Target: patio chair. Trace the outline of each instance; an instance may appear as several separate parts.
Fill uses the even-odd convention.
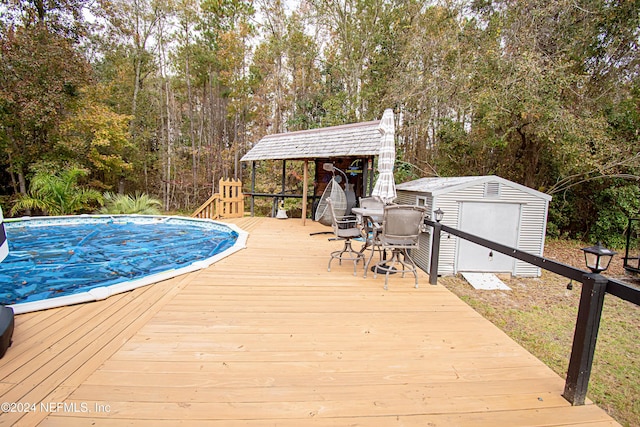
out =
[[[351,215],[347,216],[338,216],[335,212],[333,202],[330,198],[326,198],[327,205],[332,217],[332,225],[334,233],[337,239],[344,240],[344,247],[340,250],[332,252],[327,271],[331,271],[331,263],[334,259],[338,259],[341,266],[343,260],[354,261],[354,276],[357,275],[357,263],[365,256],[360,252],[353,250],[351,240],[355,238],[361,237],[361,230],[358,224],[356,217]]]
[[[402,273],[402,277],[409,271],[415,276],[415,287],[418,287],[417,267],[408,250],[418,249],[419,236],[423,229],[424,225],[425,209],[421,207],[412,205],[395,205],[387,206],[384,210],[382,229],[378,237],[383,251],[388,249],[392,251],[391,258],[379,261],[374,268],[374,279],[380,271],[385,273],[385,281],[384,290],[388,289],[388,278],[390,273]]]

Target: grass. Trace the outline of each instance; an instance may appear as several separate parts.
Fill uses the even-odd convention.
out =
[[[570,355],[581,288],[581,283],[573,283],[573,290],[567,289],[568,279],[544,271],[541,278],[502,278],[512,291],[480,291],[473,288],[461,278],[447,277],[439,279],[439,283],[447,287],[477,311],[492,322],[564,378],[566,374]],[[640,307],[607,294],[605,301],[589,386],[588,397],[605,410],[623,426],[640,426],[640,325]],[[579,243],[556,241],[547,244],[545,256],[582,268],[583,262]],[[623,275],[622,262],[619,257],[610,269],[612,276]]]

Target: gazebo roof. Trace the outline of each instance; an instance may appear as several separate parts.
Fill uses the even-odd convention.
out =
[[[244,155],[241,161],[271,160],[282,160],[289,159],[300,160],[320,158],[342,157],[377,156],[380,147],[381,133],[379,127],[380,120],[373,121],[309,130],[284,133],[265,136],[248,152]]]

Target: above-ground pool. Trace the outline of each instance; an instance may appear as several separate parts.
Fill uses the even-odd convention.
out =
[[[247,233],[237,227],[213,221],[179,217],[151,216],[107,216],[103,215],[61,217],[29,217],[18,219],[4,219],[10,255],[0,264],[0,304],[12,306],[16,314],[59,306],[103,299],[111,295],[203,268],[245,246]]]

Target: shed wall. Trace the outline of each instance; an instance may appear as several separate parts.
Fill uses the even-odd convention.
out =
[[[402,190],[398,190],[398,203],[415,204],[418,196],[427,198],[429,213],[438,208],[442,209],[445,213],[442,223],[460,229],[460,222],[461,202],[476,202],[513,203],[520,204],[522,208],[520,225],[517,238],[517,248],[537,255],[543,255],[548,205],[546,200],[504,183],[500,181],[500,190],[498,194],[490,195],[486,192],[486,183],[481,183],[434,196],[428,193]],[[459,238],[442,233],[439,263],[439,275],[449,275],[457,273],[456,266],[456,257]],[[419,253],[414,254],[417,263],[424,271],[429,271],[431,243],[431,234],[421,237]],[[540,270],[536,267],[521,261],[516,261],[513,274],[517,276],[534,277],[540,275]]]

